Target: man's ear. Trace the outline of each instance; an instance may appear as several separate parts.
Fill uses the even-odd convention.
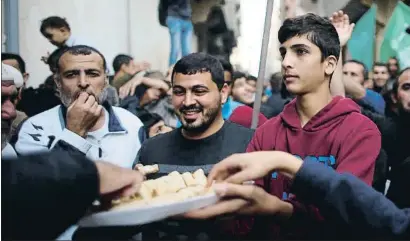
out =
[[[325,74],[329,76],[334,73],[334,72],[336,69],[337,63],[338,61],[335,56],[331,55],[332,56],[327,57],[325,61],[326,66],[325,67]]]
[[[395,93],[391,92],[390,95],[391,98],[393,103],[396,104],[398,103],[398,101],[397,97]]]
[[[225,104],[229,95],[229,87],[225,82],[224,84],[221,90],[220,89],[221,97],[221,105]]]
[[[28,73],[24,73],[23,76],[24,84],[25,86],[30,76],[30,74]]]
[[[57,89],[61,88],[61,80],[58,74],[54,74],[53,77],[53,79],[56,85]]]

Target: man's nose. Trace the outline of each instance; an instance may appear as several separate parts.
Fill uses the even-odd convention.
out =
[[[81,89],[82,88],[86,89],[89,85],[88,79],[85,73],[83,72],[81,72],[79,76],[79,80],[78,85]]]
[[[194,96],[190,93],[187,93],[185,96],[184,102],[182,103],[186,106],[189,106],[195,104],[195,100]]]
[[[6,114],[10,117],[6,119],[14,119],[16,115],[16,110],[14,105],[10,100],[6,100],[2,105],[1,107],[2,111],[3,112],[8,113]]]
[[[284,55],[282,62],[282,68],[285,70],[291,68],[293,68],[292,58],[290,54],[285,54],[287,55]]]

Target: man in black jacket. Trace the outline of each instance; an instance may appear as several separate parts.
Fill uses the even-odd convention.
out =
[[[93,202],[101,196],[107,197],[117,195],[127,196],[137,192],[143,177],[139,172],[119,167],[109,163],[99,161],[95,162],[90,161],[78,152],[57,150],[48,153],[2,160],[2,209],[2,240],[25,240],[54,239],[71,225],[75,224],[86,212]],[[73,148],[67,145],[62,145],[66,148]]]

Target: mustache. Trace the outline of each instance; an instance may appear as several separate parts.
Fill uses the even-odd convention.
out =
[[[185,106],[182,107],[178,110],[181,112],[191,112],[189,111],[196,112],[201,112],[203,109],[203,107],[199,105],[197,105],[193,104],[195,105]]]
[[[82,90],[77,91],[74,95],[74,98],[75,100],[79,98],[77,97],[81,96],[79,95],[84,92],[88,94],[89,95],[91,95],[95,97],[97,96],[91,91],[86,89],[84,89]]]

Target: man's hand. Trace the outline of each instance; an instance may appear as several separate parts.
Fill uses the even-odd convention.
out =
[[[119,88],[119,98],[122,99],[123,99],[129,96],[134,96],[136,87],[142,84],[142,78],[136,75],[133,78]]]
[[[141,84],[158,89],[164,92],[165,93],[169,90],[169,86],[162,80],[155,79],[144,77],[139,77],[135,76],[129,81],[121,87],[120,86],[119,92],[119,96],[122,100],[123,99],[129,96],[134,96],[136,87],[140,85]]]
[[[288,153],[277,151],[261,151],[259,152],[253,152],[241,154],[234,154],[223,160],[214,166],[208,176],[208,185],[211,185],[214,181],[219,182],[227,182],[235,184],[241,184],[250,181],[262,178],[274,171],[283,171],[292,177],[300,167],[302,162],[300,160]]]
[[[262,188],[254,185],[247,185],[243,183],[253,180],[262,178],[274,171],[280,171],[289,177],[293,178],[302,165],[302,161],[288,153],[277,151],[265,151],[263,152],[254,152],[242,154],[234,154],[215,165],[212,169],[208,177],[208,186],[217,181],[213,186],[216,194],[223,199],[216,204],[202,209],[190,212],[183,216],[187,218],[205,219],[225,214],[253,214],[276,215],[283,217],[290,217],[293,212],[293,205],[282,201],[278,198],[265,192]]]
[[[152,88],[150,88],[146,90],[140,101],[140,106],[142,107],[152,102],[160,99],[161,95],[161,91],[158,89]]]
[[[151,64],[145,61],[141,61],[143,62],[139,62],[135,63],[134,73],[137,73],[141,71],[147,70],[151,68]]]
[[[160,134],[163,134],[169,132],[173,130],[174,129],[170,127],[165,125],[164,121],[159,121],[159,122],[150,127],[148,133],[148,137],[150,138]]]
[[[99,181],[100,185],[99,190],[100,195],[104,196],[106,195],[110,195],[114,193],[120,196],[129,196],[134,194],[138,192],[141,184],[144,180],[144,176],[139,172],[134,170],[128,169],[123,168],[110,163],[98,161],[95,163],[98,171],[99,177]]]
[[[350,21],[349,16],[342,11],[337,11],[339,12],[334,12],[330,18],[329,18],[332,23],[336,29],[339,36],[339,39],[341,47],[344,47],[347,43],[349,39],[350,39],[355,25],[354,23],[350,24]]]
[[[80,136],[84,137],[89,130],[93,127],[101,115],[103,107],[99,105],[94,96],[90,95],[86,92],[82,92],[76,100],[72,103],[70,107],[68,107],[67,114],[67,124],[66,128]]]
[[[214,189],[216,193],[223,200],[211,206],[184,214],[182,217],[196,219],[206,219],[223,215],[228,214],[259,215],[279,215],[283,213],[287,213],[290,215],[284,215],[289,217],[293,210],[292,205],[281,200],[275,196],[269,194],[259,187],[254,185],[242,185],[226,183],[221,184],[215,184]]]

